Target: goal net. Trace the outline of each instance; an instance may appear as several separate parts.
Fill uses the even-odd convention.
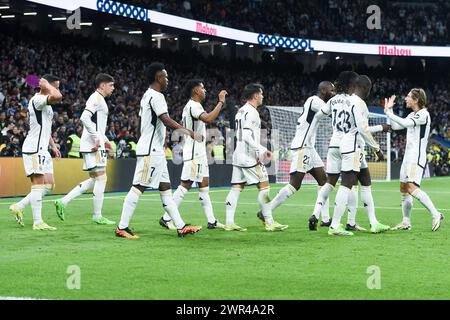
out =
[[[290,145],[295,135],[297,120],[302,113],[304,107],[286,106],[266,106],[270,112],[271,120],[271,136],[274,155],[276,178],[276,183],[288,183],[291,157]],[[385,181],[390,180],[390,133],[379,132],[373,134],[374,138],[379,143],[387,161],[377,162],[375,156],[366,145],[365,153],[372,179],[375,181]],[[321,119],[318,125],[315,148],[326,166],[328,146],[332,133],[331,119],[327,117]],[[369,125],[372,126],[387,123],[387,117],[383,114],[373,113],[369,113]],[[304,183],[315,183],[314,178],[308,173],[304,179]]]

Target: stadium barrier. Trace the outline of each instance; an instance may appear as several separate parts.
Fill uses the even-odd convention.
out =
[[[0,158],[0,197],[9,197],[24,196],[30,192],[30,180],[25,176],[24,171],[22,158]],[[62,159],[59,161],[53,161],[55,178],[56,184],[52,194],[66,194],[77,184],[88,178],[87,172],[81,170],[82,166],[82,159]],[[135,167],[136,159],[109,159],[107,169],[108,180],[106,188],[106,192],[124,192],[128,191],[132,183]],[[230,186],[232,168],[232,164],[211,164],[209,168],[210,172],[210,187],[216,187]],[[179,185],[182,168],[182,165],[177,165],[168,160],[168,168],[171,180],[172,188],[175,189]],[[401,163],[393,163],[391,169],[391,175],[392,179],[398,179]],[[271,183],[276,183],[276,177],[272,175],[268,177]]]
[[[29,193],[30,189],[30,180],[25,176],[22,158],[0,158],[0,197],[6,197],[23,196]],[[68,193],[75,185],[88,178],[88,173],[81,170],[82,166],[82,159],[62,159],[59,161],[53,160],[55,180],[55,188],[52,194],[63,194]],[[128,191],[132,183],[136,161],[135,159],[108,159],[107,173],[108,177],[106,192],[124,192]],[[230,182],[232,170],[232,166],[228,164],[212,164],[210,167],[210,184],[212,187],[223,186],[228,186]],[[172,188],[177,188],[180,182],[180,178],[182,169],[182,165],[177,165],[168,160],[168,168],[171,178]]]

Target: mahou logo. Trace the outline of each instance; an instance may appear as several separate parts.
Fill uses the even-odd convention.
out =
[[[217,29],[212,27],[209,27],[208,24],[204,24],[200,22],[197,22],[196,25],[196,32],[197,32],[209,35],[217,36]]]
[[[378,47],[379,55],[383,55],[400,56],[411,56],[412,54],[411,49],[400,49],[395,46],[389,46],[381,45],[379,46]]]

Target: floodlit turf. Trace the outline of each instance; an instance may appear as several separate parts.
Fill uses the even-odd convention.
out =
[[[51,299],[450,299],[450,197],[449,178],[424,179],[422,187],[447,217],[438,233],[431,232],[431,217],[416,200],[413,211],[413,230],[381,234],[357,233],[352,237],[328,237],[326,227],[314,232],[308,231],[307,224],[316,196],[316,187],[306,186],[275,212],[275,219],[290,226],[285,232],[267,233],[255,216],[257,209],[255,187],[250,187],[241,194],[236,216],[236,223],[249,229],[243,233],[206,229],[205,218],[195,190],[186,195],[181,211],[187,222],[205,226],[198,234],[179,239],[175,232],[162,229],[157,222],[162,212],[158,193],[148,192],[141,198],[131,225],[142,239],[134,240],[115,238],[112,226],[91,225],[90,218],[92,203],[90,195],[85,195],[70,204],[66,212],[66,222],[61,222],[56,216],[52,202],[45,202],[43,208],[44,220],[59,229],[55,232],[32,231],[31,208],[26,208],[25,229],[16,224],[8,210],[8,204],[18,199],[0,199],[0,297],[25,297]],[[383,223],[393,225],[401,221],[400,195],[398,189],[398,181],[387,183],[377,183],[373,186],[378,218]],[[124,194],[108,194],[104,204],[104,216],[119,221]],[[211,196],[216,215],[221,221],[225,220],[224,200],[229,188],[212,189]],[[68,266],[77,265],[81,272],[81,290],[67,288]],[[368,289],[367,280],[373,274],[367,272],[369,266],[378,266],[381,273],[381,289]],[[359,224],[368,227],[368,219],[361,207],[357,219]],[[280,186],[275,184],[270,195],[274,197]],[[47,201],[57,197],[46,197]]]

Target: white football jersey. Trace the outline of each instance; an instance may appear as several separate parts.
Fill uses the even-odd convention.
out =
[[[415,125],[407,128],[407,139],[404,158],[404,162],[412,163],[416,163],[424,169],[427,159],[426,158],[426,150],[428,142],[428,138],[430,133],[430,127],[431,119],[429,113],[426,108],[424,108],[415,113],[413,111],[405,118],[410,120]]]
[[[201,104],[191,99],[185,106],[183,110],[182,116],[183,126],[201,135],[206,139],[206,126],[204,122],[199,119],[200,115],[205,112],[205,111]],[[206,155],[206,142],[204,138],[202,142],[197,142],[189,136],[186,136],[184,143],[183,150],[183,160],[188,161]]]
[[[257,164],[257,160],[265,148],[260,145],[260,135],[261,123],[258,111],[250,104],[247,103],[239,109],[235,117],[236,139],[236,147],[233,156],[233,165],[246,168],[255,166]],[[245,130],[250,131],[253,139],[257,146],[257,148],[251,146],[242,138]]]
[[[165,98],[163,94],[150,88],[149,88],[141,99],[139,116],[141,117],[141,135],[137,144],[136,151],[137,156],[160,155],[165,155],[164,148],[166,133],[166,128],[162,121],[158,117],[164,113],[168,113],[168,107]]]
[[[89,133],[85,125],[83,125],[83,130],[80,142],[80,152],[85,153],[90,153],[92,148],[95,147],[95,139],[98,138],[100,145],[99,150],[105,150],[104,144],[106,139],[105,135],[107,124],[108,116],[109,112],[107,104],[103,96],[96,90],[89,98],[86,103],[85,111],[88,111],[91,115],[91,119],[94,124],[95,122],[95,133]]]
[[[360,97],[354,94],[349,97],[350,104],[346,104],[344,108],[341,112],[343,116],[338,118],[341,122],[340,126],[344,132],[344,136],[342,138],[340,146],[341,153],[343,154],[355,152],[357,148],[361,147],[360,143],[358,143],[360,138],[370,147],[377,150],[380,148],[378,143],[374,139],[369,129],[368,118],[369,115],[367,105]]]
[[[30,128],[22,147],[22,152],[25,154],[32,154],[37,153],[40,151],[47,151],[51,135],[52,127],[53,111],[51,105],[48,105],[48,96],[37,93],[30,99],[28,107],[29,117],[29,124]]]
[[[320,118],[315,115],[325,106],[325,102],[319,97],[314,95],[307,99],[304,105],[303,111],[297,121],[296,133],[293,140],[291,144],[291,150],[307,147],[314,147],[315,143],[317,127]]]
[[[329,148],[339,148],[346,129],[345,119],[345,114],[344,110],[346,106],[351,105],[349,100],[350,96],[346,94],[337,94],[328,101],[322,109],[321,112],[327,115],[331,115],[332,119],[332,123],[333,133],[330,141]]]

